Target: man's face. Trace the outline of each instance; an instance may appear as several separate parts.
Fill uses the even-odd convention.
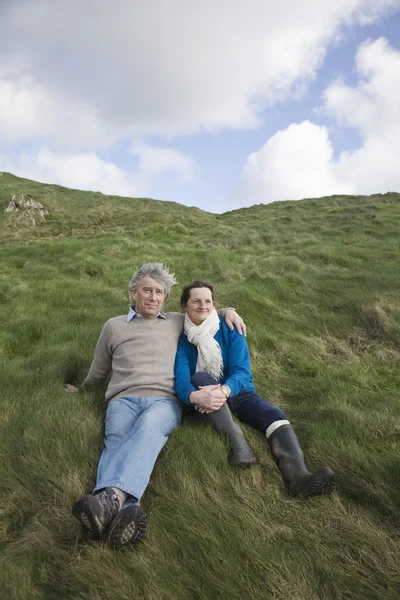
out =
[[[131,297],[135,305],[135,311],[139,314],[146,318],[155,318],[161,310],[163,304],[167,296],[162,285],[156,280],[150,277],[143,277],[140,281],[138,291],[131,290]]]

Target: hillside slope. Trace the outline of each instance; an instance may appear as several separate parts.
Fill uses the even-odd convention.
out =
[[[0,175],[0,297],[1,459],[1,596],[8,599],[143,599],[266,598],[299,600],[399,598],[400,469],[400,282],[400,195],[395,193],[365,197],[334,197],[256,206],[218,215],[169,202],[112,197],[36,183],[6,174]],[[101,446],[104,411],[103,389],[74,395],[62,391],[64,381],[80,382],[86,373],[100,329],[107,318],[127,311],[127,284],[134,270],[145,261],[165,261],[180,280],[165,308],[177,311],[180,286],[201,275],[215,283],[219,305],[236,307],[246,321],[255,381],[259,392],[284,409],[296,429],[310,466],[331,465],[337,473],[340,489],[331,497],[297,501],[286,496],[262,436],[245,427],[245,435],[261,462],[254,468],[240,472],[227,465],[227,444],[211,429],[186,423],[172,435],[160,458],[142,503],[148,515],[148,533],[143,543],[129,552],[114,552],[105,546],[86,540],[69,512],[73,501],[92,487]],[[3,213],[13,195],[23,194],[43,204],[49,212],[45,221],[34,226],[16,213]]]

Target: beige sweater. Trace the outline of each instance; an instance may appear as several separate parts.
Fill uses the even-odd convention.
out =
[[[129,395],[142,397],[151,396],[176,396],[174,386],[174,363],[178,340],[183,328],[184,315],[177,313],[165,313],[165,319],[159,318],[146,319],[142,318],[135,318],[127,323],[125,315],[109,319],[104,325],[95,349],[93,361],[82,387],[87,387],[95,381],[103,380],[111,375],[105,395],[107,401]]]

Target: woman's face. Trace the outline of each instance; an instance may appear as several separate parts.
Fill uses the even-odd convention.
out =
[[[211,313],[214,307],[211,290],[205,287],[195,288],[190,290],[190,296],[187,302],[186,310],[191,321],[196,325],[200,325]]]

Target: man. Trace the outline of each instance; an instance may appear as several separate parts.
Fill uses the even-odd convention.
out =
[[[97,343],[92,364],[81,388],[86,388],[92,383],[110,377],[105,396],[109,402],[106,414],[104,448],[98,465],[97,480],[93,493],[82,497],[73,505],[72,514],[90,531],[95,539],[104,538],[112,547],[117,548],[135,543],[144,537],[146,525],[145,514],[140,505],[140,499],[146,488],[156,460],[173,429],[179,425],[182,414],[182,406],[175,393],[174,386],[174,363],[178,340],[183,328],[184,315],[177,313],[161,313],[163,304],[177,280],[162,263],[146,263],[134,274],[128,288],[132,303],[128,315],[111,318],[105,323]],[[221,311],[231,329],[234,323],[240,333],[245,332],[244,323],[232,308]],[[226,399],[222,392],[208,390],[208,407],[213,410],[220,408]],[[65,387],[68,391],[78,391],[77,387],[67,383]]]

